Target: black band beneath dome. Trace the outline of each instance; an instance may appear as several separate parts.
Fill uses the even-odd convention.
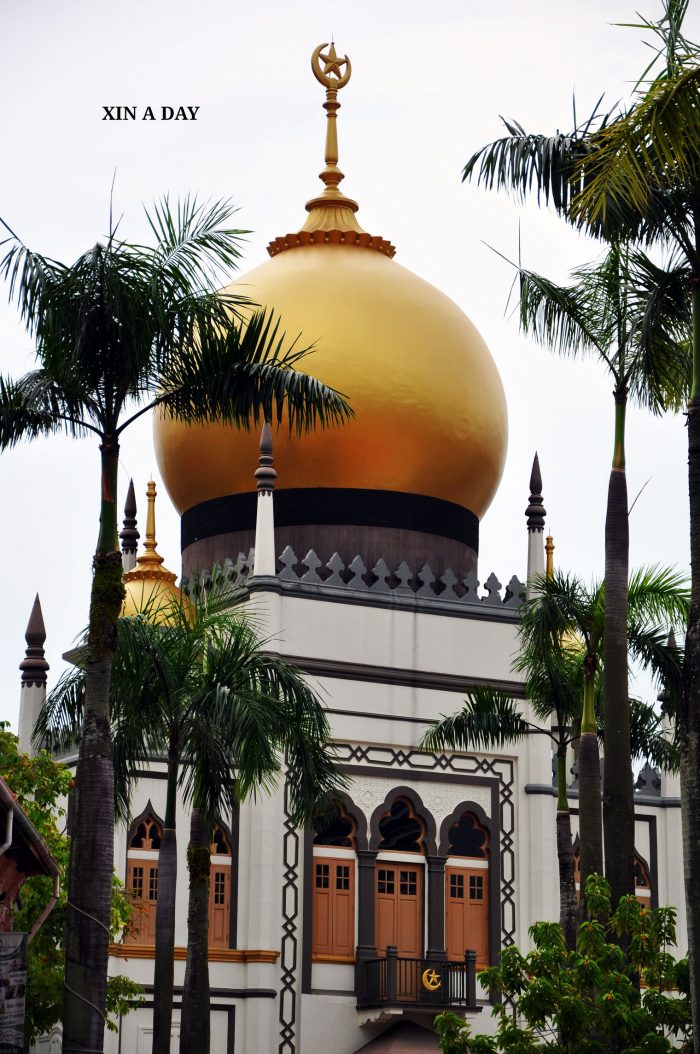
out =
[[[387,490],[336,488],[292,488],[277,490],[274,495],[274,511],[276,527],[312,525],[347,525],[410,530],[448,538],[466,545],[478,554],[479,520],[473,512],[452,502],[427,496]],[[183,514],[181,522],[181,550],[199,540],[223,534],[255,528],[257,505],[257,491],[252,491],[213,499],[194,506]]]

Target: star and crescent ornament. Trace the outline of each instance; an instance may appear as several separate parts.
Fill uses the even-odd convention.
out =
[[[437,971],[433,968],[427,968],[422,975],[422,983],[424,988],[430,991],[435,991],[441,987],[441,978]]]
[[[329,43],[325,42],[314,49],[311,60],[312,70],[317,80],[327,89],[338,90],[347,84],[351,75],[351,64],[347,55],[340,59],[336,52],[334,42]],[[329,50],[324,53],[325,47]]]

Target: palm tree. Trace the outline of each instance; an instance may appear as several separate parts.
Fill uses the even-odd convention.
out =
[[[572,216],[579,225],[596,229],[614,222],[621,229],[634,229],[640,239],[649,244],[671,245],[678,256],[680,276],[692,319],[687,332],[692,353],[692,376],[687,406],[691,581],[691,604],[685,645],[684,686],[679,716],[681,752],[681,783],[684,868],[688,934],[691,1000],[694,1036],[700,1036],[700,748],[700,105],[700,49],[682,37],[681,26],[688,0],[667,0],[667,17],[652,27],[661,39],[660,53],[667,59],[662,74],[639,91],[633,106],[593,137],[576,173],[582,187],[572,203]]]
[[[545,735],[551,739],[556,763],[556,844],[559,875],[560,923],[568,948],[574,949],[580,920],[576,894],[570,808],[568,794],[567,752],[580,736],[582,681],[580,657],[573,650],[557,655],[551,652],[537,657],[535,666],[529,665],[531,658],[521,656],[514,666],[526,673],[526,696],[539,725],[529,720],[514,700],[488,685],[478,685],[468,690],[464,706],[453,715],[443,718],[426,733],[421,744],[431,750],[454,749],[496,750],[518,742],[526,736]],[[630,698],[631,732],[631,754],[634,759],[646,759],[659,768],[669,771],[678,769],[677,747],[667,737],[661,718],[652,706]],[[669,706],[676,697],[674,690],[680,678],[680,657],[674,644],[654,649],[653,664],[664,668]],[[598,737],[602,737],[601,706],[597,697]]]
[[[625,422],[629,397],[657,414],[667,409],[680,410],[691,366],[686,349],[677,339],[688,323],[685,298],[678,299],[673,266],[663,270],[641,251],[631,251],[627,245],[613,244],[601,260],[574,270],[571,284],[563,286],[519,267],[520,321],[522,330],[562,355],[593,354],[599,359],[612,379],[615,411],[614,448],[608,489],[605,534],[605,624],[603,638],[604,719],[608,764],[604,769],[603,818],[606,877],[610,884],[614,903],[634,892],[634,803],[628,696],[627,619],[627,595],[629,572],[629,537],[626,475]]]
[[[154,980],[154,1054],[170,1051],[173,988],[173,965],[177,863],[175,808],[178,788],[192,811],[188,861],[189,876],[188,949],[181,1026],[182,1050],[209,1050],[208,916],[210,847],[214,823],[259,789],[271,790],[286,770],[292,812],[300,823],[322,811],[326,802],[337,796],[345,785],[326,744],[330,735],[325,710],[299,673],[265,649],[266,642],[233,604],[240,599],[222,579],[216,579],[206,596],[148,610],[139,616],[120,619],[112,676],[111,712],[120,815],[127,815],[135,771],[154,756],[167,758],[167,796],[159,863]],[[48,699],[35,735],[65,748],[77,736],[81,723],[86,674],[77,668],[65,676]]]
[[[686,336],[690,319],[688,270],[677,251],[665,275],[640,253],[625,283],[618,282],[619,291],[636,298],[656,272],[656,293],[647,299],[647,316],[632,335],[625,323],[630,311],[624,311],[614,338],[616,423],[613,461],[609,484],[605,544],[605,575],[608,593],[606,617],[605,711],[609,743],[616,761],[605,769],[605,815],[606,865],[614,902],[623,894],[633,892],[633,824],[632,781],[628,750],[627,677],[624,610],[628,568],[627,498],[624,465],[624,415],[628,390],[654,409],[677,408],[686,395],[690,365],[677,350],[679,334]],[[622,143],[620,118],[598,112],[599,103],[589,118],[568,134],[530,135],[516,121],[505,122],[509,135],[476,152],[465,165],[464,179],[475,176],[488,187],[506,188],[522,199],[533,190],[567,220],[613,243],[607,260],[630,261],[624,242],[641,237],[649,241],[647,222],[636,208],[620,200],[614,179],[601,154],[602,144]],[[663,87],[667,75],[657,81],[647,101],[646,132],[638,138],[639,151],[633,162],[638,166],[648,150],[658,150],[666,159],[666,169],[678,170],[670,139],[688,134],[688,144],[698,143],[698,131],[689,115],[697,108],[698,70],[684,73],[672,92]],[[665,20],[644,25],[661,33],[668,71],[678,69],[685,42],[680,31],[688,0],[667,0]],[[570,319],[561,317],[561,303],[546,304],[548,291],[538,287],[541,331],[553,337],[560,348],[571,351]],[[586,297],[581,321],[596,331],[602,312]],[[584,202],[592,201],[596,188],[605,185],[598,198],[599,207],[585,212]],[[659,321],[672,323],[658,338],[654,335]],[[677,231],[687,227],[681,211],[675,218]],[[650,147],[643,135],[658,135],[657,147]],[[617,308],[634,306],[616,297]],[[635,342],[643,352],[642,356],[631,354]],[[673,308],[670,317],[664,317],[665,302]],[[638,375],[624,383],[628,368]],[[605,282],[601,290],[606,298],[611,291]],[[640,290],[635,289],[632,279],[643,281]],[[581,346],[581,334],[574,334],[574,342]],[[609,354],[611,345],[609,338],[603,350]],[[599,345],[591,344],[606,361]]]
[[[0,377],[0,451],[20,441],[65,431],[73,437],[94,436],[99,442],[101,465],[100,525],[94,558],[88,634],[84,718],[76,777],[76,795],[69,876],[64,1007],[64,1049],[100,1051],[103,1042],[113,848],[113,777],[109,711],[110,679],[118,618],[124,593],[117,535],[117,469],[121,434],[136,418],[155,407],[190,421],[208,418],[230,421],[246,427],[262,418],[279,420],[285,408],[292,429],[343,421],[349,410],[341,396],[296,369],[304,351],[284,348],[284,338],[271,318],[258,311],[245,326],[234,315],[241,303],[214,292],[218,275],[237,264],[239,233],[224,226],[232,213],[228,203],[203,206],[188,198],[172,213],[166,198],[148,217],[156,241],[152,248],[119,241],[110,222],[110,235],[69,266],[30,251],[11,230],[4,244],[9,246],[0,266],[23,322],[36,341],[38,368],[17,380]]]
[[[426,746],[493,749],[531,734],[546,734],[552,738],[557,755],[557,843],[560,883],[560,921],[568,941],[575,941],[577,926],[571,847],[570,814],[566,791],[566,748],[578,739],[582,889],[589,874],[602,871],[600,776],[598,740],[601,730],[596,695],[597,677],[603,658],[606,594],[601,583],[588,588],[576,577],[557,573],[536,579],[533,596],[523,605],[520,629],[521,651],[513,667],[526,673],[526,693],[539,724],[532,723],[508,697],[484,685],[470,691],[464,709],[442,720],[424,736]],[[676,699],[680,665],[678,648],[666,640],[666,630],[659,623],[683,624],[688,608],[688,596],[679,576],[669,570],[652,569],[636,572],[630,580],[628,604],[628,643],[631,654],[665,686],[671,700]],[[633,757],[645,756],[666,769],[676,764],[674,747],[666,738],[654,709],[636,700],[629,700],[632,718],[631,753]]]
[[[664,0],[664,15],[657,21],[644,20],[642,26],[655,34],[659,43],[654,61],[662,60],[662,70],[653,80],[648,77],[653,61],[642,74],[631,105],[617,114],[595,115],[568,135],[528,135],[519,124],[507,123],[510,135],[472,156],[465,169],[465,179],[476,171],[488,186],[506,187],[522,198],[533,188],[569,221],[596,236],[632,238],[650,244],[670,245],[677,255],[677,285],[689,304],[692,321],[688,334],[692,360],[692,375],[687,406],[691,571],[691,603],[685,647],[683,699],[679,714],[681,749],[681,784],[685,883],[694,1035],[700,1035],[700,823],[700,106],[700,49],[683,35],[682,28],[689,0]]]
[[[573,650],[579,654],[583,681],[583,700],[578,751],[581,860],[581,884],[583,889],[588,874],[603,872],[600,772],[595,699],[596,679],[606,660],[605,646],[607,590],[604,582],[587,587],[578,577],[556,573],[550,578],[541,578],[537,584],[538,593],[525,603],[521,620],[523,645],[520,661],[524,669],[537,668],[544,654],[562,655]],[[677,650],[666,650],[665,622],[681,627],[687,618],[688,598],[681,576],[667,569],[652,568],[638,570],[630,577],[627,598],[627,647],[632,657],[654,672],[658,679],[672,683]],[[607,749],[608,728],[603,721],[603,733]]]
[[[525,691],[535,716],[543,724],[535,724],[528,719],[514,700],[489,685],[477,685],[468,691],[462,709],[448,717],[444,717],[425,734],[421,743],[430,750],[455,749],[497,750],[531,735],[546,735],[551,738],[557,759],[557,853],[559,872],[560,922],[569,948],[575,947],[578,919],[575,891],[570,815],[567,791],[566,750],[577,736],[580,717],[580,673],[568,656],[555,657],[550,654],[545,659],[550,675],[542,678],[528,674]]]

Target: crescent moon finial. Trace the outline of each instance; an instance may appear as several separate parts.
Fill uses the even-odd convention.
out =
[[[327,89],[338,90],[347,84],[351,75],[351,64],[347,55],[340,59],[336,54],[334,42],[330,41],[330,45],[326,42],[315,48],[311,59],[312,70],[317,80]],[[324,48],[330,49],[324,55]]]

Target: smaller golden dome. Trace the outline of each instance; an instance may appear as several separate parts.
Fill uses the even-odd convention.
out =
[[[156,486],[152,480],[147,483],[147,518],[144,551],[137,559],[135,567],[123,575],[126,594],[121,611],[121,617],[134,616],[138,614],[146,614],[150,621],[166,624],[172,620],[173,610],[182,606],[186,599],[175,583],[178,576],[163,566],[164,558],[157,552],[155,532],[155,508]]]

